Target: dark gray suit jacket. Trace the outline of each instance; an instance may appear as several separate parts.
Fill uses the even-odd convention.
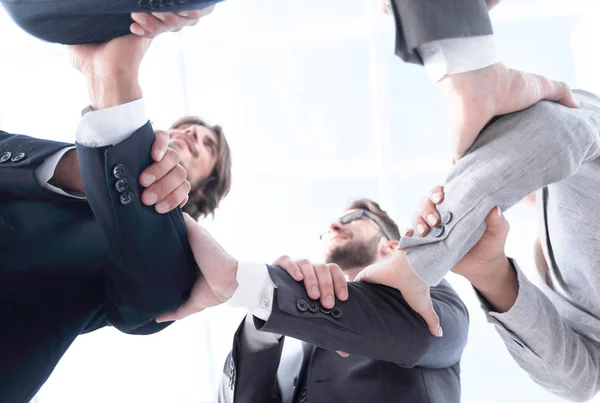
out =
[[[308,343],[302,364],[307,367],[309,402],[314,403],[345,402],[404,402],[408,403],[431,402],[458,403],[460,399],[459,361],[467,341],[468,327],[468,312],[460,299],[446,281],[431,289],[434,306],[439,315],[445,336],[440,338],[431,336],[422,319],[409,308],[399,292],[389,287],[362,283],[349,283],[349,299],[344,302],[337,301],[334,309],[329,312],[321,307],[319,302],[309,299],[302,284],[296,282],[280,268],[269,268],[271,277],[277,286],[271,317],[265,322],[255,318],[255,325],[261,330],[293,337]],[[234,336],[233,349],[225,364],[219,399],[220,403],[290,403],[294,391],[283,390],[277,380],[277,372],[285,367],[279,364],[284,341],[257,352],[248,351],[241,343],[244,322]],[[295,371],[278,375],[286,377],[291,386],[301,367],[297,365]],[[348,358],[341,358],[335,350],[341,350],[351,354]]]
[[[418,47],[433,41],[445,39],[488,35],[493,33],[485,0],[391,0],[396,26],[396,54],[407,62],[423,64],[417,52]]]

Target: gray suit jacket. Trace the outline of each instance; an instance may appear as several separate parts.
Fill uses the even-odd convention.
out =
[[[344,302],[337,301],[336,307],[329,312],[308,298],[303,285],[294,281],[285,271],[270,267],[270,275],[277,286],[273,309],[267,322],[254,318],[257,329],[290,336],[305,341],[303,355],[282,358],[283,340],[258,351],[252,351],[243,342],[244,321],[236,333],[232,351],[226,361],[219,394],[219,403],[287,403],[292,401],[298,376],[302,368],[306,367],[309,402],[314,403],[344,402],[413,403],[458,403],[460,399],[460,357],[467,340],[468,314],[461,300],[446,281],[432,288],[432,297],[444,327],[444,338],[436,338],[430,335],[421,318],[409,308],[398,291],[389,287],[359,283],[349,283],[349,299]],[[351,354],[349,358],[341,358],[335,350],[345,351]],[[340,315],[333,313],[337,309]]]
[[[423,64],[417,52],[419,47],[429,42],[445,39],[489,35],[493,33],[485,0],[391,0],[396,26],[396,54],[407,62]]]
[[[538,188],[539,228],[545,259],[549,266],[551,282],[541,290],[532,285],[517,268],[520,286],[518,299],[511,310],[503,314],[489,313],[489,320],[495,324],[512,355],[534,380],[553,392],[572,400],[582,401],[591,398],[599,390],[600,358],[600,275],[598,268],[600,261],[600,202],[600,98],[584,91],[575,91],[577,100],[581,103],[580,109],[569,109],[558,104],[544,101],[525,110],[498,118],[482,132],[467,154],[457,164],[447,178],[444,201],[439,207],[440,212],[452,214],[441,236],[403,238],[400,245],[414,247],[406,254],[410,263],[420,276],[430,284],[436,284],[468,251],[480,238],[485,229],[484,218],[496,204],[506,210]]]

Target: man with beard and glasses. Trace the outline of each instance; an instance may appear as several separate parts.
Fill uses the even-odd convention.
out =
[[[275,289],[273,307],[262,306],[268,315],[261,315],[255,310],[243,320],[234,337],[233,348],[226,361],[219,393],[219,403],[366,402],[460,402],[460,358],[467,341],[468,313],[460,298],[445,280],[430,291],[445,330],[443,338],[430,335],[424,321],[408,307],[399,292],[385,286],[352,282],[365,266],[388,259],[396,249],[400,236],[397,225],[376,202],[364,199],[353,202],[341,218],[332,222],[323,238],[325,264],[313,264],[307,260],[292,261],[288,256],[280,257],[274,264],[285,269],[289,274],[273,267],[269,270]],[[347,300],[331,302],[326,309],[312,289],[316,285],[332,284],[337,296],[344,295],[342,286],[347,281]],[[197,255],[198,234],[188,225],[192,248]],[[237,295],[243,286],[239,273]]]

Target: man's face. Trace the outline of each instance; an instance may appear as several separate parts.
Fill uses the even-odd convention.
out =
[[[213,171],[218,157],[219,144],[219,140],[214,131],[206,127],[195,124],[184,124],[177,128],[168,130],[170,140],[168,145],[178,151],[180,156],[180,164],[187,170],[187,177],[193,187],[199,183],[207,179]]]
[[[373,263],[378,259],[379,245],[380,241],[383,236],[381,231],[377,224],[367,217],[364,217],[360,219],[352,221],[346,224],[342,224],[337,220],[331,223],[324,239],[324,257],[326,263],[337,263],[343,270],[355,268],[365,267]],[[348,210],[343,215],[347,214],[355,210]]]

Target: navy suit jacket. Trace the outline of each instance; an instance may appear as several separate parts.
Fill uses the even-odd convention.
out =
[[[65,44],[80,44],[105,41],[131,33],[129,25],[133,22],[130,17],[131,12],[167,12],[200,9],[216,4],[222,0],[76,0],[72,1],[58,0],[0,0],[16,24],[32,35],[46,41]]]
[[[63,354],[78,335],[108,325],[131,334],[151,334],[164,328],[169,324],[156,324],[154,317],[177,307],[187,299],[198,272],[188,241],[182,214],[179,209],[162,216],[140,202],[139,173],[151,163],[150,153],[155,134],[149,122],[123,142],[113,147],[93,148],[77,147],[87,200],[83,201],[57,195],[41,188],[35,179],[34,171],[47,158],[68,144],[0,132],[0,188],[0,313],[3,323],[0,327],[0,402],[28,402],[47,379]],[[122,180],[118,191],[116,181],[125,179],[127,187],[124,191]]]

